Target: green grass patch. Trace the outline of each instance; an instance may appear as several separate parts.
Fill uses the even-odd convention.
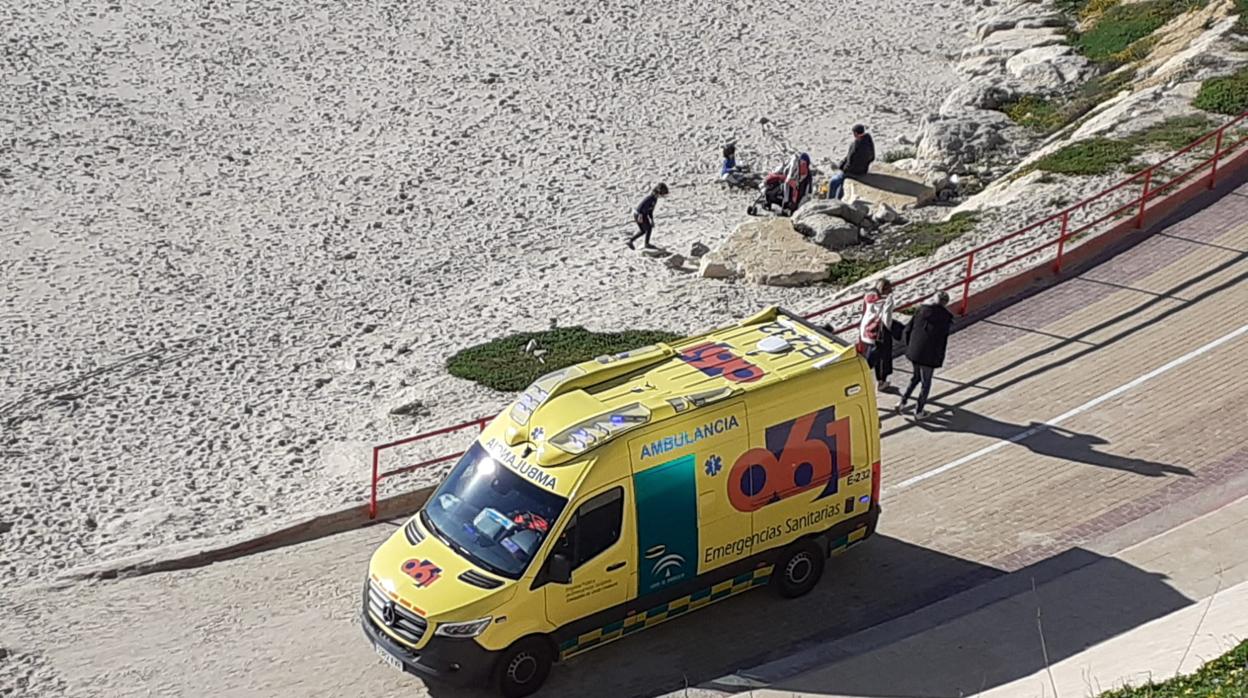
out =
[[[848,253],[856,256],[844,258],[841,262],[831,265],[828,283],[841,287],[845,287],[894,265],[916,258],[931,255],[944,245],[974,230],[979,220],[978,214],[974,212],[959,212],[946,221],[936,222],[917,222],[908,224],[890,235],[906,241],[904,245],[886,257],[883,253],[876,252],[869,248]]]
[[[1106,63],[1119,63],[1123,60],[1124,52],[1175,17],[1187,11],[1202,6],[1201,0],[1147,0],[1139,3],[1112,5],[1104,10],[1087,31],[1073,36],[1073,45],[1090,60]]]
[[[1106,174],[1130,163],[1136,153],[1136,147],[1133,143],[1102,138],[1094,138],[1071,144],[1041,159],[1034,164],[1034,169],[1060,174],[1073,175],[1093,175]]]
[[[1134,70],[1124,70],[1096,77],[1081,85],[1070,96],[1053,98],[1037,95],[1024,95],[1014,102],[1004,106],[1003,110],[1013,121],[1042,135],[1052,134],[1064,127],[1075,123],[1105,101],[1112,97],[1129,84],[1134,77]]]
[[[1207,79],[1202,83],[1199,91],[1193,102],[1193,106],[1206,111],[1227,115],[1236,116],[1248,109],[1248,68],[1243,68],[1232,75]],[[1244,21],[1244,15],[1240,14],[1240,22]]]
[[[1216,125],[1212,120],[1202,115],[1191,115],[1171,118],[1133,135],[1126,139],[1130,143],[1146,148],[1169,150],[1179,150],[1214,129]]]
[[[1227,653],[1205,664],[1196,672],[1189,675],[1176,677],[1161,683],[1150,682],[1138,687],[1124,688],[1102,693],[1099,698],[1242,698],[1248,695],[1248,641],[1244,641]]]
[[[1235,27],[1235,31],[1240,34],[1248,35],[1248,0],[1235,0],[1235,11],[1238,15],[1238,19]]]
[[[549,372],[603,355],[622,352],[660,342],[666,342],[678,339],[681,335],[651,330],[636,330],[611,333],[594,333],[579,326],[536,332],[518,333],[459,351],[447,360],[447,369],[451,375],[473,381],[490,388],[505,392],[513,392],[523,390],[536,379]],[[546,350],[543,363],[524,349],[530,340],[536,340],[539,348]]]
[[[839,262],[830,266],[830,274],[826,282],[841,287],[848,286],[862,279],[870,276],[889,267],[890,263],[885,259],[867,259],[845,258]]]

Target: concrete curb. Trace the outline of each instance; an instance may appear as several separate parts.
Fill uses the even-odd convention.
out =
[[[324,514],[314,515],[265,533],[246,532],[223,539],[212,539],[156,548],[137,555],[70,569],[58,576],[59,581],[76,581],[96,579],[116,579],[168,571],[192,568],[280,548],[365,527],[397,517],[406,517],[421,507],[434,490],[434,485],[378,500],[377,518],[369,520],[367,504],[357,505]]]

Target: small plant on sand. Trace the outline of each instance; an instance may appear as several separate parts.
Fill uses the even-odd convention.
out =
[[[1248,109],[1248,68],[1243,68],[1229,76],[1211,78],[1203,82],[1193,104],[1196,108],[1215,113],[1236,116]],[[1240,15],[1243,22],[1244,15]]]
[[[1099,698],[1241,698],[1248,695],[1248,641],[1244,641],[1225,654],[1205,664],[1193,674],[1175,677],[1160,683],[1149,682],[1144,685],[1119,689],[1102,693]]]
[[[1093,138],[1068,145],[1034,163],[1034,169],[1060,174],[1077,175],[1094,175],[1107,174],[1131,162],[1136,153],[1136,147],[1129,142],[1100,138]]]
[[[451,375],[473,381],[490,388],[505,392],[521,391],[537,378],[551,371],[603,355],[621,352],[660,342],[673,341],[681,336],[663,331],[639,330],[611,333],[594,333],[579,326],[538,332],[518,333],[459,351],[447,360],[447,369]],[[535,341],[537,349],[545,351],[540,360],[534,353],[525,351],[530,341]]]

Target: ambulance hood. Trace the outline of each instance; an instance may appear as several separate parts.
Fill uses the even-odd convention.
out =
[[[489,615],[491,611],[511,598],[517,587],[515,581],[482,570],[438,539],[417,526],[414,519],[392,534],[388,540],[374,552],[369,567],[370,578],[394,600],[424,617],[443,622],[469,621]],[[414,545],[410,537],[419,537]]]

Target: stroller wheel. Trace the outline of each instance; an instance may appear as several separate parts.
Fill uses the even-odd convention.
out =
[[[758,209],[756,205],[751,205],[747,207],[747,215],[754,216],[758,215]]]
[[[784,207],[781,211],[780,215],[783,217],[791,217],[792,211],[788,207]]]

